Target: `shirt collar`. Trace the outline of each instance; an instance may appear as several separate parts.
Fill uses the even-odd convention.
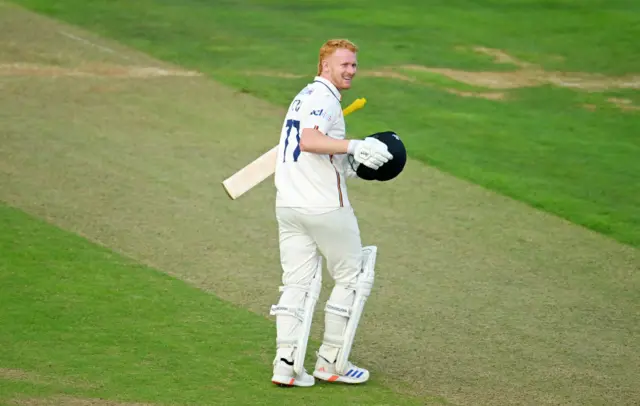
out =
[[[340,94],[339,90],[335,87],[335,85],[328,80],[320,76],[317,76],[314,78],[314,82],[319,82],[324,84],[333,94],[340,102],[342,98],[341,92]]]

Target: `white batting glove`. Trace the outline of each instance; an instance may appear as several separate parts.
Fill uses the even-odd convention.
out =
[[[368,137],[363,140],[351,140],[348,146],[348,153],[353,155],[355,161],[375,170],[393,158],[392,154],[388,150],[387,145],[375,138]]]

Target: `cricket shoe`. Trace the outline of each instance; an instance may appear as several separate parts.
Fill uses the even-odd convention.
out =
[[[331,363],[326,360],[322,356],[318,356],[315,369],[313,373],[313,376],[319,379],[329,382],[341,382],[349,384],[360,384],[368,381],[370,375],[368,370],[356,366],[349,362],[347,364],[346,372],[342,375],[337,373],[336,370],[335,363]]]
[[[282,357],[280,360],[276,360],[274,364],[274,369],[272,379],[272,383],[280,386],[293,387],[291,386],[308,387],[312,386],[316,383],[314,377],[308,374],[304,368],[300,375],[295,374],[293,367],[293,362],[289,361]]]

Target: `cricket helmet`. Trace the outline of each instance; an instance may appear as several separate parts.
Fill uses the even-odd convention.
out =
[[[368,180],[387,181],[395,178],[402,172],[406,163],[407,156],[405,147],[402,141],[396,133],[392,131],[386,131],[373,134],[367,137],[375,138],[387,145],[389,151],[394,158],[385,163],[376,170],[361,164],[356,168],[356,173],[361,179]],[[354,157],[350,157],[352,161]]]

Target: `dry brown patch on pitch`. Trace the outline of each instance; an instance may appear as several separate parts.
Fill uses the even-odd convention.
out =
[[[538,65],[518,59],[502,50],[478,46],[471,48],[474,52],[492,56],[497,64],[511,64],[520,68],[513,71],[467,71],[445,68],[436,68],[410,64],[396,67],[395,69],[418,71],[441,74],[449,78],[465,84],[495,89],[508,89],[549,85],[572,88],[589,91],[600,91],[612,89],[640,89],[640,74],[632,74],[616,77],[612,77],[601,74],[574,72],[547,71]],[[458,46],[458,50],[465,49]]]
[[[452,94],[458,95],[464,97],[472,97],[481,98],[489,100],[506,100],[506,94],[502,92],[480,92],[462,91],[454,89],[447,88],[446,91]]]
[[[187,77],[202,76],[200,72],[154,67],[127,66],[104,64],[88,64],[71,68],[49,65],[26,63],[0,63],[0,76],[26,76],[49,77],[103,77],[126,78],[139,78],[143,79],[161,77],[173,77],[178,76]]]
[[[593,74],[577,72],[548,72],[540,68],[529,68],[512,71],[501,72],[481,71],[476,72],[459,70],[447,68],[433,68],[417,65],[400,65],[397,69],[426,72],[440,74],[456,81],[469,85],[495,89],[510,89],[541,86],[550,84],[559,87],[566,87],[589,91],[602,91],[612,89],[640,89],[640,75],[630,75],[614,78],[599,74]]]
[[[607,101],[613,104],[617,107],[624,111],[640,111],[640,106],[637,106],[633,104],[632,100],[624,98],[618,98],[612,97],[607,99]]]
[[[14,369],[0,368],[0,378],[5,380],[14,381],[26,382],[34,384],[47,385],[53,383],[52,380],[35,373],[18,369]]]
[[[505,90],[549,85],[592,92],[604,91],[614,89],[640,89],[640,74],[632,74],[616,77],[612,77],[601,74],[577,72],[546,71],[540,66],[517,58],[502,50],[478,46],[470,48],[474,52],[484,54],[492,57],[495,64],[510,64],[519,68],[512,71],[469,71],[447,68],[426,66],[411,64],[385,67],[373,70],[362,70],[359,76],[387,78],[441,88],[436,84],[426,79],[413,76],[409,72],[420,72],[441,75],[457,82],[476,87],[495,90]],[[507,94],[503,92],[485,92],[467,91],[445,88],[447,92],[464,97],[475,97],[496,101],[507,100]],[[295,79],[308,76],[276,71],[263,70],[244,72],[248,75],[257,75],[281,78]],[[638,107],[623,99],[608,100],[625,111],[637,111]],[[466,50],[466,47],[457,47],[456,50]],[[590,105],[587,109],[596,109]]]
[[[22,406],[36,406],[34,405],[45,406],[61,405],[72,406],[155,406],[151,403],[143,403],[119,402],[96,398],[80,398],[68,396],[50,396],[52,397],[41,398],[13,399],[10,404]]]
[[[484,54],[493,57],[495,63],[504,64],[512,64],[524,68],[532,66],[532,64],[528,62],[522,61],[512,56],[501,50],[478,46],[472,48],[475,52]],[[464,50],[464,47],[457,47],[456,49],[460,50]]]
[[[94,388],[97,386],[86,382],[77,382],[64,377],[49,377],[43,376],[37,373],[16,369],[0,368],[0,379],[15,381],[26,382],[39,385],[59,385],[87,389]]]
[[[367,77],[380,77],[396,79],[414,83],[419,82],[416,78],[388,69],[387,70],[365,71],[360,75]],[[445,91],[464,97],[475,97],[490,100],[504,100],[506,97],[505,93],[501,92],[483,92],[461,91],[454,89],[446,88]],[[308,75],[306,75],[287,73],[274,71],[263,70],[261,71],[248,71],[244,73],[247,75],[256,76],[255,75],[268,77],[292,79],[302,78]],[[422,82],[424,83],[420,83],[429,86],[434,86],[431,84]]]
[[[33,382],[42,381],[40,377],[35,374],[22,370],[18,369],[14,369],[0,368],[0,379],[10,380],[15,381],[20,381]]]
[[[296,74],[278,71],[268,70],[260,70],[256,71],[245,71],[244,74],[250,76],[258,76],[289,79],[297,79],[307,77],[311,78],[311,75],[301,74]],[[416,79],[390,69],[382,69],[384,70],[368,71],[364,71],[358,75],[373,77],[383,77],[397,79],[410,82],[416,82]]]
[[[468,71],[445,68],[436,68],[410,64],[393,67],[386,67],[382,69],[362,73],[363,76],[392,78],[408,82],[421,82],[417,78],[398,72],[398,70],[438,74],[464,84],[491,89],[503,90],[550,85],[588,91],[602,91],[612,89],[640,89],[640,75],[630,75],[613,78],[605,75],[576,72],[548,72],[538,67],[529,67],[514,71]]]
[[[632,100],[624,98],[610,97],[605,100],[624,112],[635,112],[640,111],[640,106],[634,105]],[[582,107],[587,110],[592,111],[597,110],[598,106],[594,104],[589,103],[587,104],[582,104]]]
[[[278,71],[268,70],[259,70],[257,71],[245,71],[244,74],[250,76],[261,76],[277,78],[294,79],[302,78],[308,76],[308,75],[290,73]]]
[[[387,78],[396,79],[409,82],[417,82],[417,79],[398,72],[396,72],[390,69],[385,69],[381,70],[364,72],[363,76],[376,77],[380,77]]]

